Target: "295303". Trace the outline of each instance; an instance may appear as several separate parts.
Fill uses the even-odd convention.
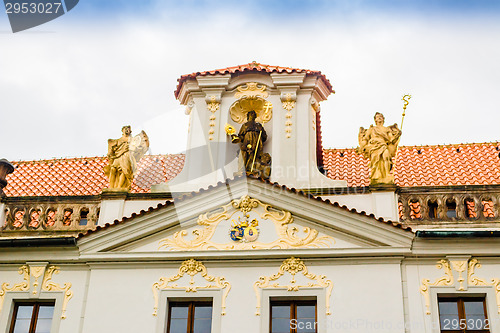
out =
[[[17,2],[11,3],[5,3],[6,9],[6,14],[20,14],[18,13],[26,14],[30,13],[31,14],[57,14],[62,8],[62,2],[41,2],[35,3],[31,2],[27,3],[21,3]]]

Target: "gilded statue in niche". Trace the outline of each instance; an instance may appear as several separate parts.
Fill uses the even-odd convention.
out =
[[[395,156],[401,133],[401,131],[396,124],[387,127],[383,125],[385,119],[382,113],[377,112],[374,117],[375,125],[371,125],[369,129],[360,128],[358,137],[359,145],[357,152],[361,154],[370,161],[370,185],[383,184],[394,184],[394,177],[392,173],[393,162],[392,160]]]
[[[131,134],[132,132],[130,126],[122,126],[122,137],[118,139],[108,139],[108,152],[107,156],[109,160],[109,164],[104,167],[104,171],[109,180],[109,189],[114,190],[122,190],[126,191],[130,190],[133,178],[137,168],[137,162],[142,158],[149,148],[149,139],[145,132],[143,131],[138,135],[132,138]]]
[[[238,134],[235,134],[235,129],[230,125],[226,125],[226,133],[231,136],[232,143],[238,143],[240,147],[239,156],[239,168],[242,172],[244,170],[249,174],[256,175],[267,179],[270,177],[271,167],[271,156],[267,153],[263,153],[263,146],[267,139],[267,134],[262,124],[256,121],[257,116],[256,112],[252,110],[247,113],[247,121],[242,125]]]

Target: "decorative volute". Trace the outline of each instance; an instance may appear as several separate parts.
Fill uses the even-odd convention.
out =
[[[152,191],[164,191],[181,192],[197,190],[242,173],[246,162],[246,171],[267,178],[270,166],[270,180],[291,187],[303,189],[341,187],[347,186],[344,180],[332,180],[323,175],[318,169],[317,128],[316,122],[319,103],[327,98],[333,91],[329,82],[321,72],[263,65],[254,62],[249,64],[208,72],[196,73],[182,76],[175,94],[181,104],[186,105],[186,112],[190,117],[190,121],[185,163],[182,172],[171,182],[152,187]],[[260,131],[259,135],[254,135],[253,139],[242,144],[243,138],[241,127],[248,121],[248,111],[255,111],[256,115],[254,131]],[[244,161],[238,157],[240,149],[246,149]]]

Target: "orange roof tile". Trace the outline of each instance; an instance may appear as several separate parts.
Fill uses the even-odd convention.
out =
[[[259,71],[264,72],[271,73],[275,72],[280,73],[286,72],[291,73],[295,72],[298,73],[304,73],[308,75],[316,75],[320,77],[327,87],[332,94],[334,91],[331,84],[327,78],[319,71],[310,70],[306,69],[301,69],[286,67],[274,66],[257,63],[255,61],[247,64],[223,68],[209,71],[197,72],[189,74],[183,75],[178,79],[178,84],[176,89],[174,93],[176,98],[178,98],[182,85],[185,81],[191,78],[193,79],[199,76],[204,76],[222,74],[233,74],[238,72],[253,71]]]
[[[403,146],[399,148],[394,168],[395,180],[396,184],[402,187],[455,185],[483,185],[500,184],[500,142],[482,143],[424,146]],[[369,186],[369,176],[368,161],[361,155],[356,154],[355,149],[324,149],[324,164],[330,178],[347,180],[348,186]]]
[[[8,196],[72,196],[97,195],[101,193],[103,188],[108,188],[108,181],[102,168],[109,163],[106,157],[86,157],[84,158],[74,158],[32,161],[11,162],[15,168],[14,172],[7,177],[8,184],[3,191]],[[184,155],[148,155],[143,158],[138,165],[138,170],[133,182],[131,193],[149,193],[151,185],[160,183],[173,178],[181,171],[184,163]]]
[[[395,178],[397,185],[404,187],[450,185],[483,185],[500,184],[500,142],[490,143],[400,147],[395,166]],[[64,196],[97,195],[109,185],[102,168],[107,164],[107,157],[87,157],[34,161],[11,162],[15,168],[14,172],[7,176],[8,185],[4,189],[5,194],[10,197],[27,196]],[[368,161],[351,149],[325,149],[323,153],[324,164],[330,178],[347,180],[348,186],[369,186],[369,176]],[[149,193],[151,185],[174,178],[182,169],[184,164],[184,154],[175,155],[146,155],[138,165],[138,171],[132,185],[132,193]]]

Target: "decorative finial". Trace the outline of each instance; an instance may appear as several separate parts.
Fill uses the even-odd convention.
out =
[[[412,96],[408,94],[405,94],[402,98],[402,99],[404,102],[402,118],[401,127],[400,125],[400,130],[402,130],[403,126],[404,119],[407,106],[409,104],[409,100],[410,100]]]

